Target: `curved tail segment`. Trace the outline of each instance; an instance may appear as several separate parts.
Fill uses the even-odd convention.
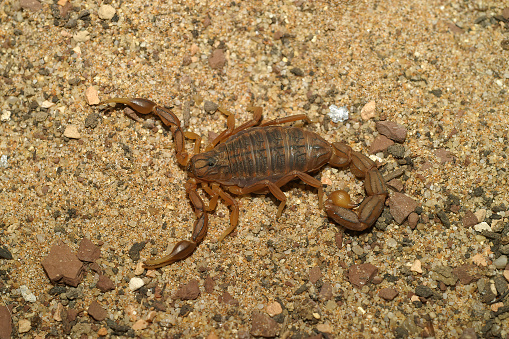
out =
[[[356,231],[362,231],[372,226],[380,216],[384,208],[384,204],[388,194],[387,188],[383,178],[375,163],[366,156],[358,152],[353,151],[347,144],[337,142],[332,144],[334,152],[329,162],[332,166],[341,167],[349,166],[352,173],[357,177],[361,179],[365,179],[364,185],[366,193],[366,197],[356,209],[352,210],[356,206],[351,203],[347,192],[341,191],[333,192],[326,202],[326,211],[329,217],[342,226],[348,229]]]

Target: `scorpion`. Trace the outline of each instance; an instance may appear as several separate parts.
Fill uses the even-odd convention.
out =
[[[143,267],[149,269],[159,268],[189,257],[206,236],[208,228],[208,214],[214,211],[219,198],[231,209],[229,226],[217,240],[221,241],[237,227],[239,215],[239,204],[231,195],[243,195],[251,193],[271,193],[279,202],[276,218],[280,217],[286,204],[286,197],[280,188],[292,180],[299,179],[318,190],[319,207],[324,208],[322,182],[308,174],[317,171],[327,164],[340,168],[348,167],[356,177],[365,179],[364,186],[367,195],[360,204],[353,204],[347,192],[341,190],[331,193],[325,203],[325,209],[328,216],[338,224],[350,230],[362,231],[372,226],[382,213],[388,192],[385,182],[375,163],[369,158],[341,142],[329,143],[316,133],[299,127],[281,126],[281,124],[302,120],[310,121],[304,113],[262,122],[262,107],[248,107],[254,118],[235,128],[235,116],[225,110],[220,110],[227,115],[227,128],[211,141],[204,152],[200,153],[201,137],[194,132],[184,132],[180,121],[173,112],[147,99],[139,98],[112,98],[103,102],[127,105],[140,114],[155,114],[173,133],[177,161],[189,172],[189,178],[184,185],[196,217],[190,240],[180,240],[168,255],[158,259],[145,261]],[[184,138],[194,140],[194,155],[191,157],[184,147]],[[207,207],[197,191],[200,186],[211,198]]]

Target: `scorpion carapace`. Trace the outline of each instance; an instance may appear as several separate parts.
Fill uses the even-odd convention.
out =
[[[235,229],[238,223],[239,207],[238,203],[231,194],[237,195],[270,192],[280,201],[276,217],[280,218],[287,198],[280,188],[291,180],[299,179],[318,190],[319,206],[323,208],[323,190],[321,182],[307,173],[316,171],[327,164],[337,167],[348,167],[356,177],[365,179],[366,196],[360,205],[352,204],[347,193],[343,191],[334,192],[326,201],[325,208],[329,217],[339,224],[351,230],[362,231],[372,226],[383,211],[384,203],[388,193],[384,179],[373,161],[361,153],[353,151],[347,144],[335,142],[331,144],[317,134],[302,128],[277,126],[284,123],[307,119],[306,115],[302,114],[262,122],[261,107],[252,107],[253,119],[236,128],[233,114],[229,114],[227,121],[227,129],[218,135],[203,153],[199,153],[201,140],[197,134],[190,132],[183,132],[180,121],[174,113],[146,99],[112,98],[104,103],[121,103],[129,106],[140,114],[154,113],[168,126],[174,134],[177,161],[188,170],[190,177],[186,183],[185,187],[196,216],[191,239],[178,242],[170,254],[160,259],[145,261],[144,268],[155,269],[185,258],[192,254],[198,245],[205,237],[208,227],[208,213],[214,210],[220,197],[230,208],[230,225],[219,238],[220,241]],[[184,137],[195,140],[194,155],[191,159],[184,149]],[[205,205],[197,191],[199,185],[210,197],[209,206]]]

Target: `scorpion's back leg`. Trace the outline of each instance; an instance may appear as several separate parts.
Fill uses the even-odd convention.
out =
[[[262,107],[252,107],[248,108],[253,112],[253,118],[235,129],[235,115],[223,109],[222,112],[228,115],[227,124],[227,129],[222,132],[207,146],[206,151],[210,150],[216,146],[216,145],[225,140],[231,136],[236,134],[241,131],[259,124],[262,118]]]
[[[295,115],[279,118],[261,123],[260,126],[261,127],[276,125],[291,122],[302,120],[304,120],[308,122],[310,122],[310,121],[307,115],[303,114],[297,114],[299,115]]]
[[[359,231],[365,230],[373,225],[383,211],[385,200],[388,194],[387,188],[384,179],[373,161],[364,155],[358,152],[354,152],[348,145],[341,143],[333,143],[334,153],[329,163],[334,166],[341,167],[349,165],[351,170],[354,175],[360,178],[365,178],[364,186],[367,195],[366,197],[355,212],[349,209],[356,205],[346,204],[347,199],[343,199],[346,205],[338,206],[329,198],[326,205],[326,211],[329,216],[339,224],[349,229]]]

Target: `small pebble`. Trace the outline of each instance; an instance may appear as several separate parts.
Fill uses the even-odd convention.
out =
[[[30,320],[24,319],[20,319],[18,323],[18,332],[21,333],[25,333],[29,332],[31,328],[31,324]]]
[[[508,262],[508,258],[506,255],[502,255],[496,259],[493,263],[497,269],[504,269],[506,266]]]
[[[116,12],[115,8],[110,5],[101,5],[98,11],[98,15],[100,19],[107,20],[109,20],[113,18]]]
[[[79,133],[76,125],[67,125],[63,135],[71,139],[77,139],[81,138],[81,137],[80,133]]]
[[[131,291],[135,291],[140,288],[144,285],[144,283],[143,279],[136,277],[132,277],[129,283],[129,288]]]

